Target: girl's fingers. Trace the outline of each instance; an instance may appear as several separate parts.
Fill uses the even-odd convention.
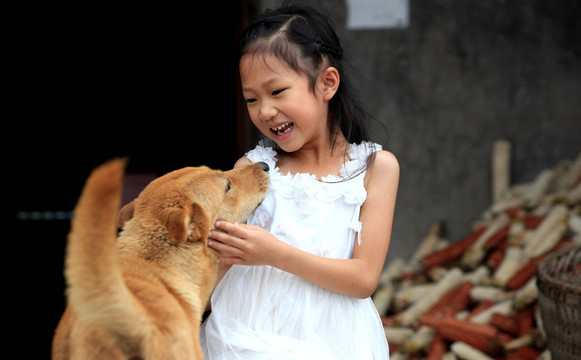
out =
[[[209,246],[226,254],[231,254],[235,256],[239,256],[243,251],[245,241],[237,236],[238,235],[228,232],[223,232],[239,227],[235,224],[233,224],[222,222],[223,223],[220,229],[224,231],[210,231],[208,238],[209,238],[208,245]]]
[[[225,265],[243,265],[244,263],[241,259],[237,257],[219,256],[217,260],[220,264]]]
[[[243,239],[244,239],[246,234],[245,229],[248,226],[244,224],[232,223],[226,221],[220,220],[215,223],[215,227],[218,229],[222,230],[238,238]]]
[[[239,245],[241,240],[234,236],[230,235],[230,234],[218,231],[211,231],[208,236],[210,242],[213,243],[217,242],[221,243],[225,245],[236,247]],[[211,241],[214,240],[216,241]]]
[[[244,254],[243,253],[239,248],[218,240],[209,240],[208,245],[210,247],[221,252],[224,255],[238,257]]]
[[[216,221],[215,227],[242,238],[249,234],[250,231],[263,230],[260,226],[254,225],[250,225],[243,223],[232,223],[222,220]]]

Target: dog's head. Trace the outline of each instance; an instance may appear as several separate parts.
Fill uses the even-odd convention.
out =
[[[207,237],[216,220],[220,219],[232,222],[242,222],[246,220],[265,197],[268,188],[269,180],[264,164],[254,163],[228,171],[213,170],[207,167],[192,167],[180,169],[169,173],[154,180],[142,191],[136,199],[122,208],[118,217],[118,226],[122,229],[127,221],[134,219],[139,219],[151,226],[160,226],[167,229],[168,239],[172,243],[195,242],[203,241],[207,246]]]

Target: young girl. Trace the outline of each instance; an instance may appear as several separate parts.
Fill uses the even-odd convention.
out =
[[[329,19],[313,8],[289,5],[266,13],[242,33],[239,63],[243,93],[252,122],[262,133],[276,144],[277,151],[261,143],[237,162],[235,166],[261,161],[270,165],[271,185],[266,198],[245,225],[218,221],[210,235],[210,246],[221,251],[219,281],[211,299],[212,312],[202,326],[201,339],[206,359],[389,359],[388,346],[379,316],[370,298],[377,285],[388,250],[400,168],[393,154],[368,141],[364,130],[365,112],[356,100],[342,67],[342,47]]]

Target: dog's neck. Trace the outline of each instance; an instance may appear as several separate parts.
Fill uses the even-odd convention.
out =
[[[217,275],[216,251],[204,245],[208,242],[201,241],[193,243],[188,242],[176,244],[170,242],[170,237],[166,227],[159,225],[151,225],[134,218],[126,223],[123,230],[119,235],[117,243],[118,253],[122,256],[126,254],[139,257],[166,272],[169,271],[177,275],[172,277],[176,283],[189,284],[186,288],[195,288],[195,293],[199,294],[202,301],[206,301],[210,294]],[[175,251],[177,247],[182,247],[181,251]],[[200,269],[211,269],[211,271],[200,271]],[[185,301],[191,302],[192,298],[188,300],[184,296]]]

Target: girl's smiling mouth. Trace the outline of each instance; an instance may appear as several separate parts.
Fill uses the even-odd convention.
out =
[[[294,124],[295,123],[290,122],[286,122],[278,126],[269,128],[271,131],[278,136],[281,136],[287,133],[293,128]]]

